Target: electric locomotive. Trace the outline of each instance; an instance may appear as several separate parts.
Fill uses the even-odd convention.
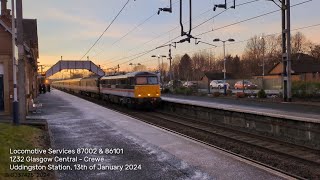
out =
[[[136,72],[128,73],[123,75],[107,76],[100,78],[100,92],[103,99],[109,101],[117,103],[126,105],[130,107],[139,106],[151,107],[155,107],[159,104],[160,100],[160,96],[161,94],[159,81],[157,75],[153,73],[141,71],[142,72]]]

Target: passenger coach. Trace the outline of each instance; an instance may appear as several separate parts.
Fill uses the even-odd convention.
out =
[[[81,78],[78,78],[74,79],[64,80],[56,81],[52,82],[52,86],[55,88],[70,92],[79,93],[81,89],[80,86],[80,82]]]

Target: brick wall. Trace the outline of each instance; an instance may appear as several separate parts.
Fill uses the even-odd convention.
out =
[[[1,41],[0,46],[0,55],[10,55],[12,51],[12,43],[11,34],[9,32],[5,31],[5,28],[4,27],[0,25],[0,43]]]

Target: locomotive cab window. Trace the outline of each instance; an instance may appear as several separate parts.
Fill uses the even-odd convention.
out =
[[[137,77],[136,80],[136,84],[138,85],[142,85],[147,84],[147,77]]]
[[[148,84],[158,84],[158,78],[156,77],[148,77]]]
[[[156,77],[137,77],[136,80],[136,84],[138,85],[153,84],[158,84],[158,78]]]

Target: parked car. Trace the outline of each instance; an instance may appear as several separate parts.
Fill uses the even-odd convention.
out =
[[[183,85],[182,81],[178,80],[171,80],[166,84],[164,84],[164,87],[167,88],[175,88],[183,86]]]
[[[228,83],[224,83],[224,81],[222,80],[212,80],[210,83],[210,88],[214,89],[213,88],[223,89],[224,87],[224,85],[226,85],[228,90],[230,86]]]
[[[258,86],[247,80],[243,80],[245,81],[239,81],[235,83],[234,88],[237,89],[244,89],[242,88],[247,89],[257,89]]]
[[[190,81],[186,81],[183,85],[184,87],[191,88],[196,88],[197,87],[197,83]]]

